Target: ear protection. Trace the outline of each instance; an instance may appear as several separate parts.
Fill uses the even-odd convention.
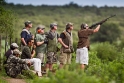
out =
[[[37,33],[41,33],[41,28],[39,27],[37,27],[36,31]]]
[[[38,29],[37,32],[40,33],[41,33],[41,29]]]
[[[82,24],[81,27],[81,29],[86,29],[86,24]]]

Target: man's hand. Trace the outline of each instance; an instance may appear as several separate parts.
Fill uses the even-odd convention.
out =
[[[48,44],[48,39],[44,39],[44,43],[47,44]]]
[[[64,46],[65,48],[69,48],[69,46],[65,45]]]
[[[31,63],[28,59],[26,62],[28,66],[31,66]]]

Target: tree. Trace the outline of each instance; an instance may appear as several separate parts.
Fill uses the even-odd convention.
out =
[[[13,31],[14,31],[13,24],[15,18],[13,14],[10,10],[8,10],[2,7],[2,5],[5,5],[6,2],[4,0],[0,0],[0,62],[2,64],[1,60],[2,61],[1,59],[3,58],[1,58],[2,55],[1,55],[1,49],[2,49],[2,46],[1,45],[2,36],[4,36],[5,39],[5,52],[6,52],[6,40],[7,40],[7,37],[10,37],[10,38],[13,37]],[[2,67],[1,65],[0,67]],[[0,69],[1,69],[1,68]]]

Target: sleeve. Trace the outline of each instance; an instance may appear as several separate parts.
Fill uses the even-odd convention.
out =
[[[11,62],[15,63],[19,63],[23,64],[27,62],[26,61],[25,59],[21,59],[18,57],[15,56],[11,58]]]
[[[31,52],[29,48],[27,47],[23,49],[24,53],[27,57],[28,58],[30,59],[31,57]]]
[[[94,29],[89,29],[88,31],[88,35],[90,35],[94,33],[93,30]]]
[[[49,32],[48,34],[48,38],[52,40],[56,37],[54,36]]]
[[[35,37],[37,43],[38,41],[39,43],[39,38],[37,33],[36,35],[36,39]]]
[[[60,36],[61,39],[65,39],[66,37],[64,33],[61,33]]]
[[[21,38],[26,38],[27,32],[26,31],[22,31],[21,34]]]
[[[17,62],[22,64],[26,63],[26,60],[25,59],[21,59],[17,57],[18,59],[18,61]]]

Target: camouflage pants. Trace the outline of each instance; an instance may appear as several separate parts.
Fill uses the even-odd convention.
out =
[[[54,52],[48,52],[47,54],[47,58],[46,63],[51,64],[58,62],[57,61],[57,54]]]

